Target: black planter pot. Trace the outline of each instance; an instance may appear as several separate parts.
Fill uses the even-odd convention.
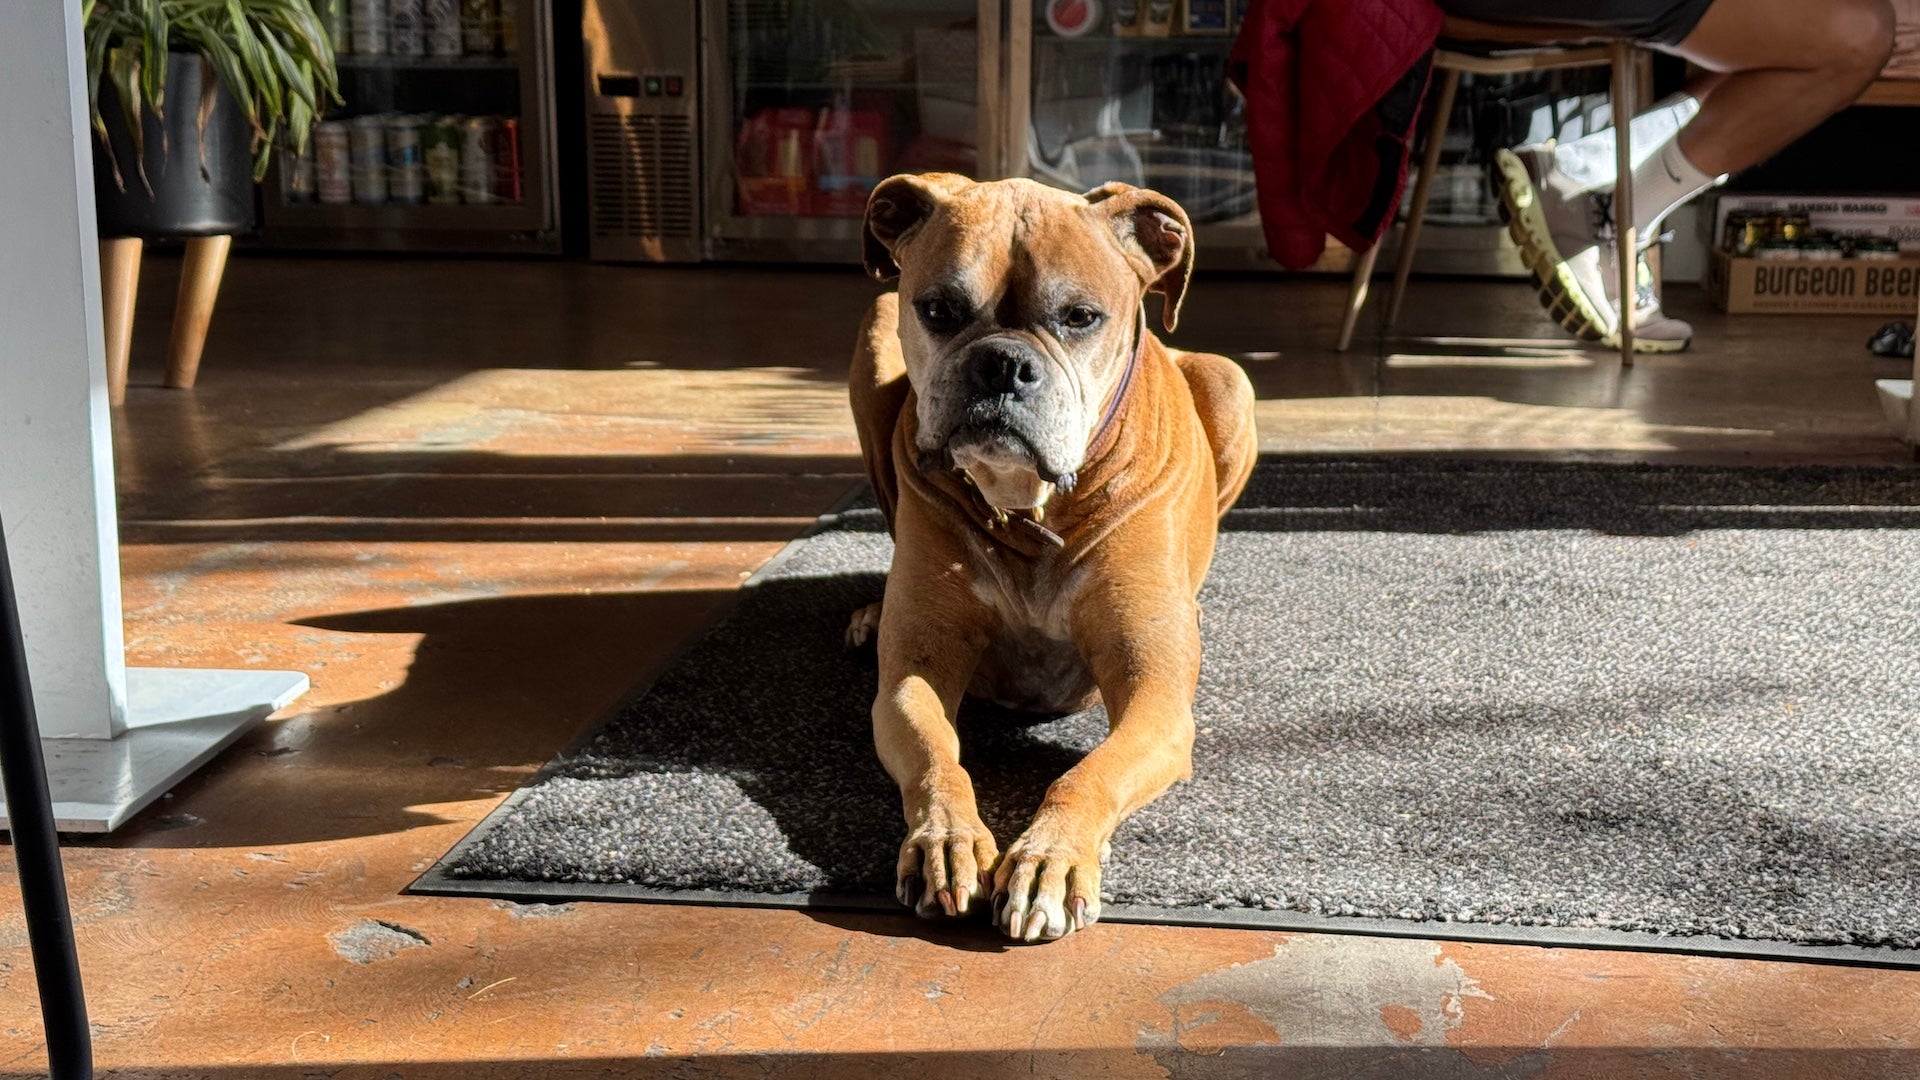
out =
[[[250,128],[236,101],[224,87],[219,87],[204,130],[204,153],[198,117],[202,78],[218,79],[204,69],[198,52],[169,52],[164,117],[143,110],[145,172],[152,191],[142,184],[131,137],[123,120],[116,89],[105,79],[99,89],[101,112],[124,185],[115,182],[113,165],[96,141],[94,149],[96,203],[100,236],[153,238],[232,234],[248,231],[253,223],[254,187],[251,176]]]

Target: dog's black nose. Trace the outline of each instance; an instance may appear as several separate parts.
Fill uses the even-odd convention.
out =
[[[1043,366],[1039,359],[1027,351],[1016,346],[1002,343],[984,343],[971,349],[969,354],[970,376],[975,388],[984,393],[1018,395],[1031,390],[1042,378]]]

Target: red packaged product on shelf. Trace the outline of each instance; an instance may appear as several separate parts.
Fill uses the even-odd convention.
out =
[[[889,122],[886,116],[877,110],[836,107],[823,110],[813,135],[814,183],[814,213],[829,216],[859,216],[864,212],[869,194],[887,174],[891,155],[888,145]]]
[[[811,147],[816,119],[814,109],[779,107],[759,110],[742,123],[735,147],[736,211],[744,215],[807,215],[812,213]]]

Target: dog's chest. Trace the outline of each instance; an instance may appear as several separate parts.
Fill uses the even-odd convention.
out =
[[[1072,634],[1072,600],[1081,580],[1079,568],[1016,563],[997,553],[975,549],[971,568],[971,590],[998,618],[972,688],[974,694],[1013,708],[1042,712],[1068,712],[1084,707],[1094,687],[1091,674]]]

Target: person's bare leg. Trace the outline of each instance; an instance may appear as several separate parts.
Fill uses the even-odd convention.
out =
[[[1717,0],[1690,34],[1670,51],[1712,71],[1725,73],[1702,99],[1702,109],[1678,136],[1679,151],[1705,174],[1729,174],[1762,161],[1855,100],[1881,71],[1893,48],[1894,16],[1888,0]]]

